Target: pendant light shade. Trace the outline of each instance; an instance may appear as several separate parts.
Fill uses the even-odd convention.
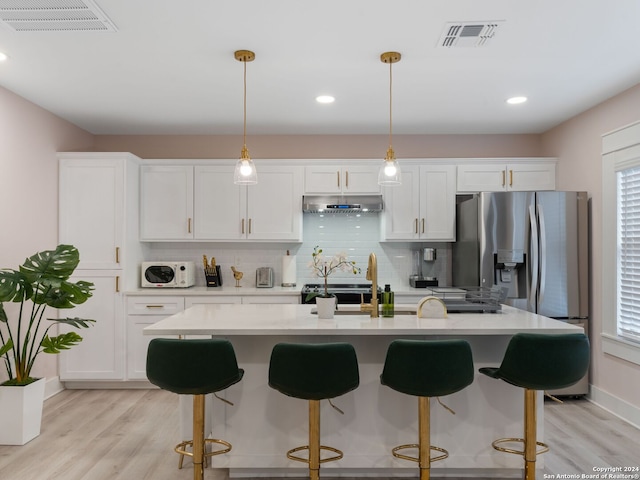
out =
[[[397,52],[386,52],[381,54],[380,58],[383,63],[389,64],[389,147],[387,151],[386,156],[380,168],[378,176],[378,184],[385,186],[396,186],[401,185],[401,171],[397,161],[395,155],[392,145],[392,64],[401,60],[401,54]]]
[[[234,183],[238,185],[250,185],[257,184],[257,172],[254,163],[251,159],[246,144],[246,69],[246,63],[254,60],[255,56],[254,52],[246,50],[239,50],[234,53],[236,60],[243,62],[244,66],[243,115],[243,145],[240,157],[236,165],[234,173]]]

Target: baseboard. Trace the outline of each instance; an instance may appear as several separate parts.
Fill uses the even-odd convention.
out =
[[[640,429],[640,408],[627,402],[615,396],[592,385],[591,384],[588,399],[595,404],[608,411],[612,414],[634,426]]]
[[[45,400],[52,397],[57,394],[64,390],[64,385],[60,381],[59,376],[54,377],[48,378],[47,377],[45,385],[45,394],[44,398]]]

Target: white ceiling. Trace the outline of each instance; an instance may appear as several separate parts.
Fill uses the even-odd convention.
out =
[[[66,31],[20,32],[0,23],[0,49],[11,57],[0,65],[0,85],[95,134],[242,134],[243,64],[233,59],[235,49],[254,50],[257,59],[247,65],[247,134],[386,134],[389,128],[389,67],[380,61],[380,53],[392,50],[402,53],[402,61],[393,65],[393,134],[437,134],[540,133],[640,82],[640,51],[638,37],[640,0],[322,0],[94,0],[116,27],[116,32]],[[439,47],[439,41],[448,22],[502,22],[493,37],[482,47]],[[504,99],[514,95],[527,95],[529,103],[509,107]],[[320,94],[334,94],[336,103],[322,106],[313,99]],[[81,0],[15,0],[19,3],[81,3]]]

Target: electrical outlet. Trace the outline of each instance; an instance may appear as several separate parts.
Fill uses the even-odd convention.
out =
[[[238,256],[237,255],[234,259],[234,265],[236,268],[240,267],[242,262],[242,258]]]

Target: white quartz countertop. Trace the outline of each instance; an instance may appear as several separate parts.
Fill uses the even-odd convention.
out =
[[[338,315],[328,320],[320,319],[310,311],[315,310],[315,305],[305,304],[209,304],[193,306],[145,328],[144,335],[215,335],[219,336],[236,335],[354,335],[358,336],[377,335],[512,335],[519,332],[558,333],[580,333],[583,328],[504,305],[500,313],[467,313],[449,314],[447,318],[419,318],[414,314],[397,314],[391,318],[370,318],[368,314],[354,314]],[[396,305],[396,310],[415,308],[415,305]],[[344,306],[353,309],[359,306]]]
[[[269,288],[261,288],[244,286],[238,287],[234,285],[224,286],[218,287],[194,286],[187,288],[143,288],[127,291],[125,295],[132,296],[258,296],[267,295],[282,296],[301,295],[301,287],[284,287],[276,286]]]

